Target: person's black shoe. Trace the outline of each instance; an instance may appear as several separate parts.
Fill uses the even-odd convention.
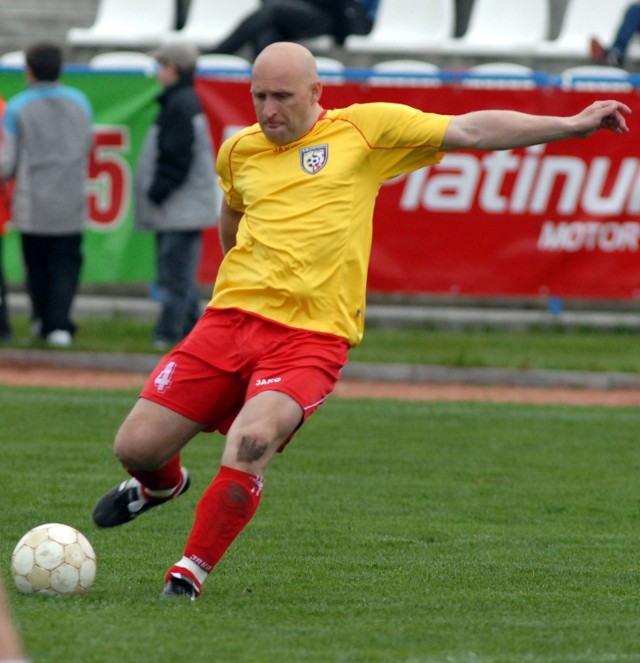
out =
[[[190,485],[190,477],[186,468],[182,468],[183,481],[178,490],[171,496],[165,499],[147,500],[141,496],[141,483],[133,477],[123,482],[106,493],[97,503],[93,512],[93,520],[97,526],[105,528],[118,526],[132,520],[146,511],[162,504],[186,492]]]
[[[161,599],[165,599],[186,598],[192,601],[196,600],[199,594],[199,593],[193,583],[187,577],[173,575],[167,581],[160,596]]]

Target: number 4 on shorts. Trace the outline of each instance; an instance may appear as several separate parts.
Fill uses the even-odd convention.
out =
[[[173,361],[168,363],[156,377],[154,381],[154,384],[158,392],[162,392],[166,391],[169,387],[171,383],[171,379],[176,367],[176,362]]]

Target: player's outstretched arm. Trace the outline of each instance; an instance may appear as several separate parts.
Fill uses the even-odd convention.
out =
[[[442,146],[443,151],[462,149],[495,150],[515,148],[550,142],[576,137],[587,137],[601,129],[606,129],[620,135],[629,131],[624,116],[631,113],[631,109],[621,102],[609,100],[595,102],[576,115],[564,117],[556,116],[539,116],[513,111],[497,110],[477,111],[453,117],[446,131]]]

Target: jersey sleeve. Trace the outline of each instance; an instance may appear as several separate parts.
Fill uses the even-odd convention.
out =
[[[359,122],[356,109],[356,119],[370,147],[373,166],[383,181],[419,168],[440,162],[444,155],[440,148],[447,128],[452,116],[425,112],[402,104],[382,103],[372,103],[360,107],[366,113]]]
[[[224,141],[219,150],[216,161],[216,171],[219,177],[219,185],[223,192],[226,201],[230,208],[239,211],[244,211],[245,205],[242,198],[234,188],[233,177],[234,166],[233,163],[234,149],[237,142],[237,137],[232,137]]]

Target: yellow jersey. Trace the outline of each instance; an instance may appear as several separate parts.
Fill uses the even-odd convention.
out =
[[[265,137],[258,124],[246,128],[224,142],[218,154],[217,169],[226,200],[231,208],[243,213],[234,246],[221,263],[210,305],[221,308],[239,308],[287,326],[336,335],[344,338],[353,346],[358,344],[363,335],[367,276],[372,237],[372,220],[375,201],[379,189],[386,180],[421,167],[439,162],[443,156],[440,147],[451,116],[426,113],[401,104],[367,103],[324,112],[309,132],[290,144],[277,147]]]

